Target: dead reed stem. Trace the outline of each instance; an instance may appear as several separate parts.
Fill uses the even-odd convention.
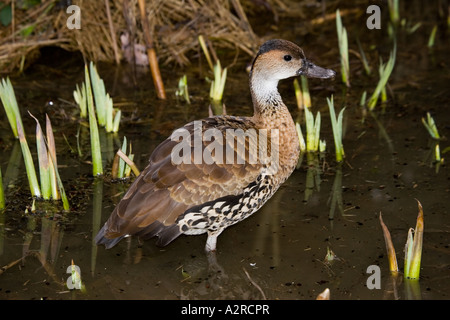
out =
[[[161,76],[155,49],[154,48],[153,41],[150,32],[146,11],[145,0],[139,0],[139,5],[143,29],[144,37],[147,49],[147,53],[150,67],[154,85],[157,92],[158,98],[162,99],[166,99],[166,95],[163,82]]]

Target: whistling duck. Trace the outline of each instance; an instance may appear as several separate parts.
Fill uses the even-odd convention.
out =
[[[132,184],[96,237],[96,242],[110,248],[126,236],[137,236],[142,239],[158,236],[157,245],[165,246],[182,234],[189,235],[207,234],[206,251],[215,251],[217,238],[226,228],[248,217],[259,209],[276,191],[295,169],[299,156],[299,142],[294,122],[277,89],[279,80],[302,75],[315,78],[333,78],[335,71],[318,67],[306,59],[301,48],[289,41],[276,39],[265,42],[260,48],[253,62],[250,74],[250,88],[254,109],[253,117],[242,117],[223,115],[192,122],[177,130],[154,150],[147,166]]]

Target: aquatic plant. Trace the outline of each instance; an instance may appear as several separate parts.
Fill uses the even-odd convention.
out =
[[[315,119],[310,109],[311,107],[311,100],[308,85],[307,78],[301,75],[301,88],[297,79],[295,79],[293,83],[297,102],[297,105],[300,110],[304,109],[306,129],[306,143],[300,126],[300,124],[296,121],[296,127],[299,139],[300,147],[301,152],[318,152],[316,151],[324,152],[326,147],[325,141],[320,140],[320,135],[321,117],[320,112],[317,113]]]
[[[343,137],[343,115],[345,107],[341,109],[337,118],[335,113],[333,96],[331,96],[331,99],[327,98],[327,102],[329,107],[331,121],[332,125],[335,147],[336,161],[339,162],[343,161],[344,156],[345,156],[342,139]]]
[[[424,223],[423,210],[421,203],[418,201],[418,209],[419,211],[416,223],[415,229],[409,228],[407,240],[405,247],[405,256],[404,277],[410,279],[418,279],[420,275],[420,269],[422,252]]]
[[[396,255],[395,249],[393,245],[391,236],[389,231],[382,218],[381,211],[379,217],[380,223],[382,228],[386,246],[387,254],[388,254],[389,266],[390,272],[396,274],[399,270]]]
[[[126,155],[127,149],[127,140],[125,136],[124,138],[121,149],[118,150],[114,158],[112,169],[112,179],[119,179],[128,178],[131,173],[131,169],[138,177],[139,171],[133,161],[134,155],[132,152],[131,144],[130,142],[128,156]]]
[[[302,93],[303,99],[303,103],[306,108],[310,108],[312,104],[311,103],[311,98],[309,90],[308,82],[308,78],[305,76],[300,76],[301,82]]]
[[[76,85],[76,89],[73,93],[74,99],[80,108],[80,117],[82,118],[86,118],[87,116],[87,101],[85,83],[83,82],[80,90],[80,88],[77,83]]]
[[[367,58],[363,49],[360,43],[359,39],[357,39],[357,42],[360,53],[360,57],[363,64],[363,66],[367,75],[370,76],[371,74],[371,68],[368,62]]]
[[[336,14],[336,22],[338,41],[339,49],[340,53],[341,69],[342,79],[343,83],[345,83],[347,87],[350,87],[350,69],[349,65],[348,42],[348,38],[346,28],[343,26],[341,18],[339,9],[337,9]]]
[[[433,139],[440,140],[440,135],[438,131],[437,127],[433,118],[430,114],[431,113],[427,112],[427,119],[425,120],[426,119],[422,117],[422,122],[425,127]]]
[[[409,229],[405,249],[404,278],[409,279],[418,279],[420,275],[420,269],[422,253],[423,241],[424,223],[423,208],[420,202],[417,199],[418,207],[418,215],[416,221],[416,225],[415,229],[411,228]],[[390,271],[396,273],[399,271],[394,246],[393,246],[389,231],[387,227],[384,223],[381,217],[381,212],[380,215],[380,223],[382,227],[387,249],[389,261]]]
[[[317,152],[319,149],[320,138],[320,134],[321,118],[320,111],[318,111],[315,118],[314,118],[313,114],[310,110],[310,108],[305,108],[306,135],[306,152]]]
[[[93,62],[90,62],[89,69],[91,84],[93,95],[95,99],[95,104],[98,121],[98,125],[105,127],[107,132],[118,132],[118,124],[120,121],[121,114],[120,110],[113,108],[113,103],[112,99],[106,91],[105,87],[104,82],[100,77],[96,68]]]
[[[399,10],[399,0],[388,0],[388,4],[390,19],[391,21],[395,26],[398,25],[400,19]]]
[[[311,107],[311,99],[309,91],[308,82],[307,77],[303,76],[300,76],[301,82],[301,87],[300,85],[297,78],[295,78],[293,82],[294,88],[298,109],[301,110],[306,107],[307,108]]]
[[[40,198],[41,196],[40,186],[39,185],[33,160],[31,154],[24,132],[22,123],[17,120],[17,128],[19,140],[25,165],[31,193],[33,197],[37,197]]]
[[[212,80],[210,90],[210,95],[211,103],[216,114],[221,111],[222,107],[222,101],[224,89],[226,81],[227,73],[227,68],[222,69],[221,64],[218,59],[214,67],[214,80]]]
[[[94,107],[94,103],[91,88],[89,73],[87,65],[85,65],[85,78],[88,110],[89,120],[90,133],[91,149],[92,160],[93,166],[93,176],[103,175],[103,169],[101,152],[101,148],[98,129],[97,121]]]
[[[50,200],[52,193],[52,189],[50,179],[50,161],[48,155],[47,148],[44,139],[42,130],[39,121],[30,113],[28,114],[35,119],[36,123],[36,139],[37,151],[39,168],[40,182],[40,186],[43,200]]]
[[[208,64],[213,72],[214,78],[211,82],[209,97],[210,96],[212,110],[213,114],[223,114],[224,110],[222,101],[227,75],[227,68],[222,68],[221,64],[219,59],[215,58],[215,63],[213,64],[210,54],[203,36],[201,34],[198,38],[199,42],[207,60]]]
[[[50,119],[46,114],[46,136],[45,138],[38,119],[29,112],[30,116],[36,121],[36,140],[39,168],[41,193],[44,200],[62,200],[64,210],[68,211],[70,209],[68,200],[61,180],[59,174],[57,166],[56,150],[52,126]]]
[[[385,65],[380,58],[380,63],[379,70],[380,78],[378,83],[371,97],[369,98],[368,105],[369,110],[374,110],[381,93],[383,96],[382,100],[386,100],[385,89],[386,85],[392,72],[395,65],[396,57],[396,45],[394,42],[394,48],[392,52],[391,50],[390,56],[388,61]]]
[[[103,127],[105,127],[106,132],[118,132],[121,116],[121,110],[113,107],[113,100],[106,91],[104,82],[99,75],[95,65],[90,61],[89,68],[89,78],[91,82],[91,88],[95,101],[95,108],[98,124]],[[76,89],[73,93],[74,99],[80,108],[80,117],[85,118],[87,117],[88,89],[85,82],[83,82],[80,89],[77,83]]]
[[[435,25],[432,30],[429,37],[428,44],[427,43],[428,48],[432,48],[434,46],[436,34],[438,27],[439,26]]]
[[[306,150],[306,145],[304,137],[302,133],[301,127],[299,123],[297,122],[295,123],[298,136],[300,148],[301,153],[304,153]]]
[[[187,80],[187,76],[185,75],[184,75],[179,79],[178,84],[178,88],[175,93],[175,96],[183,98],[188,104],[192,103],[190,101],[188,86]]]
[[[4,107],[6,114],[12,130],[15,137],[18,138],[18,133],[17,124],[19,121],[22,125],[22,121],[19,110],[13,87],[8,76],[5,81],[4,77],[0,84],[0,98]]]
[[[211,70],[214,70],[213,63],[211,57],[207,48],[207,46],[204,38],[203,35],[199,35],[198,38],[198,42],[199,40],[200,45],[205,56],[209,66]]]

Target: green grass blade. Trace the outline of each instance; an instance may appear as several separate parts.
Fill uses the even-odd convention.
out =
[[[376,105],[380,95],[382,91],[385,87],[387,83],[395,65],[396,57],[396,45],[394,42],[394,47],[393,51],[391,51],[389,60],[388,61],[386,65],[384,65],[381,61],[380,64],[380,79],[373,93],[368,102],[368,106],[369,110],[373,110]]]
[[[113,130],[113,101],[109,94],[106,94],[105,103],[105,108],[106,124],[105,126],[106,132],[112,132]]]
[[[332,125],[334,141],[335,145],[336,161],[339,162],[343,161],[344,155],[345,157],[344,150],[342,141],[343,121],[343,114],[345,107],[341,110],[337,118],[336,117],[335,113],[333,96],[331,96],[331,99],[327,98],[327,102],[329,107],[330,116]]]
[[[427,112],[427,120],[425,120],[422,116],[422,122],[432,138],[438,140],[440,139],[440,135],[438,131],[437,127],[434,120],[430,114],[431,113]]]
[[[91,61],[89,66],[90,78],[91,81],[89,86],[92,87],[92,91],[94,96],[95,102],[96,111],[98,120],[98,124],[101,126],[106,126],[106,111],[107,105],[106,96],[106,92],[103,80],[101,79],[93,62]],[[88,94],[89,96],[89,89],[87,88]],[[88,86],[86,82],[86,88]],[[89,102],[89,97],[88,98],[88,104]]]
[[[306,76],[301,76],[301,84],[303,99],[303,104],[306,108],[310,108],[312,104],[311,103],[311,99],[308,84],[308,80]]]
[[[123,178],[124,176],[125,166],[125,162],[121,157],[119,160],[118,172],[117,177],[119,178]],[[125,136],[124,137],[124,138],[121,150],[122,150],[123,153],[126,154],[127,144],[127,140]]]
[[[428,41],[428,45],[427,43],[428,48],[432,48],[433,47],[435,42],[435,38],[438,27],[439,26],[435,25],[432,30]]]
[[[115,111],[114,119],[113,123],[113,127],[112,131],[115,133],[117,133],[119,129],[121,118],[121,110],[119,109],[114,109]]]
[[[85,66],[85,78],[87,97],[88,108],[90,131],[91,149],[93,168],[93,175],[95,176],[103,174],[103,169],[101,153],[101,148],[98,129],[94,104],[89,76],[88,68],[89,67]]]
[[[297,78],[295,78],[293,82],[294,89],[297,105],[298,109],[301,110],[304,108],[303,99],[303,95]]]
[[[340,53],[341,67],[342,79],[343,83],[345,83],[347,87],[350,87],[350,70],[349,66],[348,43],[348,38],[346,29],[343,26],[341,18],[339,9],[337,9],[336,14],[336,24],[338,40],[338,44]]]
[[[48,153],[41,126],[37,118],[35,117],[29,112],[30,116],[36,121],[36,139],[38,160],[39,166],[40,184],[42,196],[43,200],[50,200],[52,193],[50,178],[50,165],[48,155]]]
[[[57,170],[56,148],[53,131],[50,119],[46,113],[46,132],[47,142],[48,156],[50,163],[50,178],[52,194],[52,200],[59,200],[61,197],[59,190],[60,189],[58,183],[57,173],[58,169]]]
[[[77,83],[76,88],[76,89],[73,93],[74,99],[75,101],[78,105],[80,109],[80,117],[82,118],[86,118],[87,116],[87,111],[86,94],[86,90],[84,82],[83,81],[81,88],[81,90]]]
[[[296,128],[299,140],[300,147],[300,151],[303,152],[307,151],[306,150],[306,147],[305,140],[303,136],[301,128],[299,123],[297,121],[296,126]]]
[[[418,279],[420,275],[421,258],[422,254],[423,238],[424,224],[423,209],[421,204],[418,200],[418,207],[419,211],[414,232],[414,236],[411,255],[411,259],[409,262],[409,267],[408,274],[405,273],[405,277],[412,279]]]
[[[32,157],[25,136],[21,122],[17,121],[17,127],[19,140],[21,147],[24,161],[31,192],[32,196],[40,198],[41,194]]]
[[[2,79],[0,86],[0,98],[4,107],[6,114],[12,130],[15,137],[18,138],[18,133],[17,124],[18,120],[22,125],[22,122],[18,106],[13,87],[8,76],[6,79]]]
[[[214,69],[211,57],[207,48],[206,42],[205,41],[203,35],[199,35],[198,38],[200,45],[204,53],[207,60],[208,64],[210,67],[213,72],[214,70]]]

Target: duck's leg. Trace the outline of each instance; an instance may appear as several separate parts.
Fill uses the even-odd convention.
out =
[[[223,230],[207,231],[207,233],[208,235],[206,243],[205,250],[207,252],[216,251],[217,238],[221,233],[224,230],[222,229]]]

